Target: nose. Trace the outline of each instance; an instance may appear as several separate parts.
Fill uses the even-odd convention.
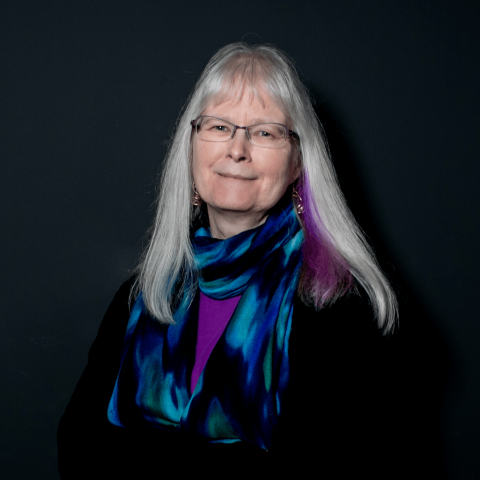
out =
[[[246,134],[246,130],[238,127],[237,128],[234,135],[227,143],[228,147],[227,152],[227,157],[231,158],[236,162],[247,161],[251,161],[250,150],[250,146],[251,144]]]

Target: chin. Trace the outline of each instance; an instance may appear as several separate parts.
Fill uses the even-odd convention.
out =
[[[232,191],[225,191],[223,195],[219,195],[213,199],[212,205],[219,209],[223,210],[234,211],[240,211],[245,212],[252,211],[255,205],[255,201],[252,201],[254,197],[251,195],[241,194],[243,195],[232,195]]]
[[[231,212],[241,212],[243,213],[252,212],[254,207],[251,203],[237,202],[222,202],[214,205],[214,209],[221,210]]]

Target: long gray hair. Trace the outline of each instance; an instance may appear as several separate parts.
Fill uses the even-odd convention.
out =
[[[249,46],[243,43],[234,43],[221,48],[212,58],[201,75],[177,123],[164,166],[159,191],[157,213],[150,241],[138,269],[139,273],[135,293],[142,291],[145,304],[149,312],[162,323],[174,324],[172,310],[179,298],[193,298],[198,283],[189,231],[199,208],[191,206],[192,192],[191,150],[192,134],[191,120],[199,116],[213,99],[217,101],[249,86],[254,93],[265,90],[284,113],[300,139],[298,157],[301,162],[302,172],[296,186],[303,200],[304,212],[299,218],[305,235],[302,270],[298,293],[304,302],[313,304],[318,309],[332,303],[355,287],[354,278],[367,292],[376,315],[378,325],[385,332],[393,331],[397,317],[397,302],[391,286],[377,264],[373,253],[351,213],[340,190],[334,169],[323,137],[320,123],[314,111],[308,92],[300,80],[292,62],[284,53],[269,45]]]

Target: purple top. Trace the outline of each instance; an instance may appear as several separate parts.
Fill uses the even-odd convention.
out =
[[[215,300],[208,297],[200,291],[199,308],[199,313],[197,337],[195,362],[191,377],[190,391],[193,392],[203,369],[212,351],[226,327],[241,297],[241,295],[225,300]]]

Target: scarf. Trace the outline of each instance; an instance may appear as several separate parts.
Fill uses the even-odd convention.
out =
[[[121,364],[108,410],[108,418],[111,423],[123,427],[153,427],[176,431],[181,430],[198,434],[210,442],[229,443],[244,440],[268,451],[281,412],[282,398],[289,379],[288,343],[291,327],[294,295],[297,287],[302,258],[301,253],[303,234],[290,199],[286,195],[272,210],[265,224],[225,240],[214,239],[207,228],[200,228],[194,233],[193,245],[196,265],[200,273],[199,288],[206,296],[220,300],[242,295],[240,300],[226,328],[211,354],[193,392],[189,390],[191,373],[194,365],[198,315],[198,295],[192,303],[185,295],[174,314],[175,325],[165,325],[152,318],[146,310],[141,294],[137,297],[128,323],[121,356]]]

